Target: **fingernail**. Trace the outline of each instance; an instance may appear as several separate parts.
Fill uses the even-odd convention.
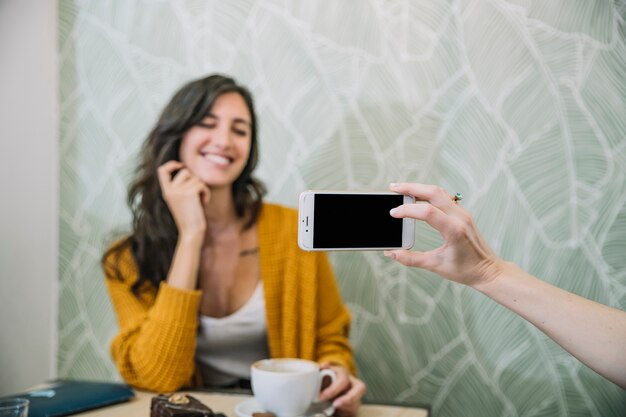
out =
[[[396,254],[392,252],[384,251],[384,256],[388,257],[392,259],[396,259]]]
[[[395,188],[398,184],[399,183],[391,183],[390,186],[391,188]]]
[[[398,212],[398,208],[397,207],[390,210],[390,214],[393,215],[397,213]]]

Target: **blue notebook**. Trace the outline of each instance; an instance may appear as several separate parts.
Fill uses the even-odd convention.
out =
[[[64,380],[57,380],[46,384],[45,388],[33,390],[3,398],[27,398],[30,402],[28,417],[56,417],[69,415],[129,400],[134,397],[134,392],[127,385],[118,383]]]

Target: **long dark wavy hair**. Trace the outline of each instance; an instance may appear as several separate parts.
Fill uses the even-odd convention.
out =
[[[251,145],[248,160],[241,174],[232,185],[232,192],[236,213],[239,218],[246,218],[245,228],[249,228],[255,224],[260,214],[265,186],[251,175],[258,161],[257,124],[252,97],[249,91],[231,78],[221,75],[211,75],[190,82],[178,90],[162,112],[155,126],[149,134],[143,146],[135,178],[129,188],[127,200],[133,216],[132,232],[129,236],[110,247],[103,255],[102,263],[108,276],[122,279],[119,268],[120,256],[129,246],[138,270],[138,279],[132,286],[133,293],[138,296],[143,285],[149,283],[158,288],[159,283],[165,280],[169,270],[178,236],[178,230],[168,207],[163,198],[157,175],[157,168],[169,160],[180,160],[179,151],[183,135],[192,127],[200,122],[210,111],[217,97],[223,94],[234,92],[239,94],[244,100],[251,115]]]

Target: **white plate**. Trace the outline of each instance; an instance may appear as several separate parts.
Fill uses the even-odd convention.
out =
[[[265,411],[256,400],[255,398],[249,398],[237,404],[235,408],[235,412],[238,417],[252,417],[252,414],[255,413],[263,412]],[[315,416],[315,413],[308,413],[299,417],[310,417]]]

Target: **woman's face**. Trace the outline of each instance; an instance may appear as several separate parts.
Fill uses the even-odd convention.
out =
[[[195,175],[208,185],[215,188],[230,187],[243,171],[249,156],[251,144],[251,116],[247,106],[242,96],[235,92],[219,95],[208,114],[196,125],[191,128],[184,134],[180,149],[181,162]]]

